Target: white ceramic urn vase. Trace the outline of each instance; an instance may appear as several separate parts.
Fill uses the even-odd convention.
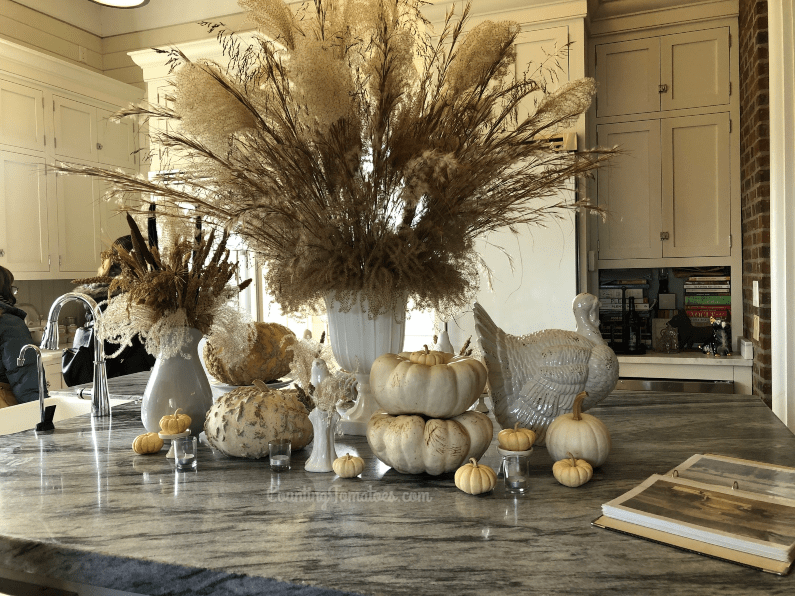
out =
[[[190,340],[183,350],[190,358],[178,355],[165,359],[158,357],[153,368],[144,392],[141,408],[141,416],[144,426],[148,432],[160,432],[160,418],[166,415],[172,415],[179,408],[191,418],[190,433],[196,437],[202,432],[206,415],[213,403],[212,389],[199,357],[198,346],[203,334],[195,329],[189,329]]]
[[[342,304],[330,295],[325,298],[328,317],[329,337],[333,353],[339,365],[345,370],[356,375],[358,396],[355,405],[348,410],[340,411],[341,417],[339,427],[343,434],[365,436],[370,416],[379,408],[370,388],[370,370],[375,359],[386,353],[398,353],[402,351],[405,332],[405,321],[406,300],[397,306],[395,311],[386,312],[372,318],[368,311],[366,298],[363,304],[357,297],[349,311],[341,312]]]

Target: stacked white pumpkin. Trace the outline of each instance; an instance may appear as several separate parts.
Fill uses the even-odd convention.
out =
[[[369,421],[366,434],[369,445],[377,458],[399,472],[409,474],[427,473],[433,475],[454,471],[465,462],[473,458],[477,460],[485,453],[493,437],[493,424],[485,414],[468,409],[478,400],[484,389],[487,379],[487,371],[484,365],[475,358],[437,351],[426,348],[418,352],[381,355],[371,366],[370,381],[374,397],[383,411],[376,412]]]

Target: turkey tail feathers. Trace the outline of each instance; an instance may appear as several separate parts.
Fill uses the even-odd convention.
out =
[[[512,392],[512,381],[510,369],[507,365],[508,360],[505,353],[505,334],[494,322],[482,306],[476,302],[473,306],[476,333],[480,342],[481,349],[488,372],[488,382],[494,410],[495,417],[499,421],[504,420],[507,414],[508,407],[507,398]]]

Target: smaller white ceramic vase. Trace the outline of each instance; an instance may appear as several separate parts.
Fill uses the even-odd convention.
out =
[[[324,411],[316,408],[308,415],[313,427],[314,435],[311,454],[305,464],[305,470],[311,472],[333,472],[332,464],[337,457],[335,446],[335,435],[337,423],[341,416],[335,411]]]

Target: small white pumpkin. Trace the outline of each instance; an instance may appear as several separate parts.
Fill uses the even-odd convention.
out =
[[[293,452],[307,445],[313,439],[313,428],[306,409],[297,398],[296,392],[270,390],[262,381],[256,380],[253,387],[239,387],[219,398],[208,411],[205,419],[204,428],[208,443],[214,448],[230,456],[250,458],[261,458],[269,455],[268,443],[272,440],[290,439]]]
[[[609,432],[605,424],[591,414],[582,413],[582,404],[588,393],[583,391],[576,396],[571,412],[560,415],[551,422],[546,432],[546,446],[553,461],[563,460],[570,453],[576,458],[585,459],[592,467],[599,467],[606,461],[611,447],[611,440]]]
[[[491,467],[484,465],[479,465],[476,459],[470,458],[469,463],[462,466],[456,471],[454,479],[456,487],[466,493],[473,495],[477,495],[491,491],[496,486],[497,476],[495,472]]]
[[[428,350],[427,345],[424,350],[412,353],[384,354],[375,360],[370,371],[370,382],[374,397],[380,406],[390,414],[395,415],[409,414],[426,416],[430,418],[451,418],[464,412],[475,403],[483,391],[487,380],[487,370],[481,362],[473,358]]]
[[[336,458],[332,464],[333,471],[340,477],[345,478],[351,478],[360,475],[364,468],[364,463],[363,459],[346,453],[345,456]]]
[[[500,449],[512,451],[528,451],[533,445],[537,436],[533,430],[519,427],[519,421],[511,428],[501,430],[497,436]]]
[[[588,482],[593,477],[593,468],[588,462],[582,459],[575,459],[571,453],[567,453],[568,457],[558,461],[553,464],[553,475],[557,481],[565,486],[572,487],[578,487]]]
[[[474,411],[468,411],[451,419],[426,419],[417,415],[403,415],[393,416],[383,412],[376,412],[368,423],[366,436],[371,449],[378,459],[401,473],[412,474],[426,473],[436,475],[453,471],[470,458],[479,459],[489,446],[493,436],[493,425],[487,415]]]

